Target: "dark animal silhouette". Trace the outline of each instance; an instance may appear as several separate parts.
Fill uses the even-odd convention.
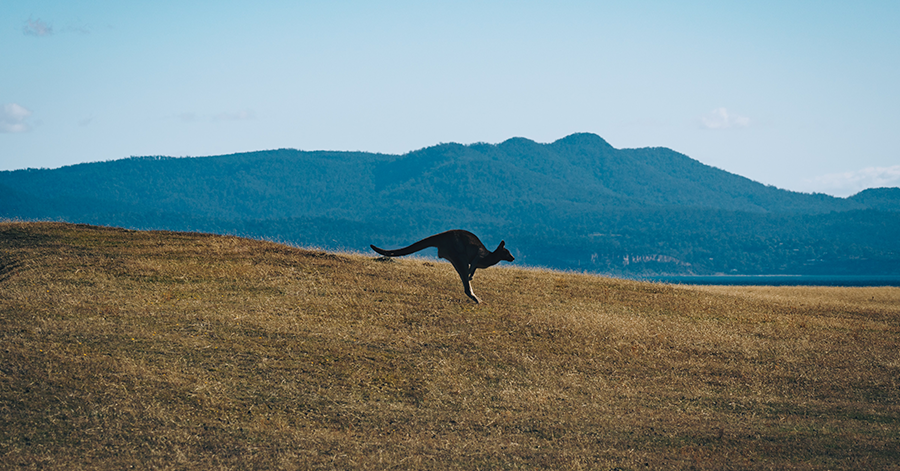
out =
[[[370,245],[374,251],[384,256],[391,257],[405,256],[433,246],[438,249],[438,256],[449,261],[460,276],[466,295],[478,304],[480,302],[471,289],[470,282],[473,278],[476,269],[480,268],[484,269],[503,261],[513,262],[515,257],[504,247],[506,242],[502,241],[494,252],[489,251],[475,235],[465,230],[451,230],[428,237],[407,247],[394,250],[386,250]]]

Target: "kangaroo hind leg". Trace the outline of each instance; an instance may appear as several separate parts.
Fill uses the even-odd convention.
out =
[[[480,301],[473,292],[470,283],[470,274],[468,268],[463,264],[457,263],[453,263],[453,265],[460,277],[462,282],[465,294],[476,303],[480,303]]]

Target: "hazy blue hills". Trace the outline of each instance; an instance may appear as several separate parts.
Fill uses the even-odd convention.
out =
[[[573,134],[548,145],[517,137],[498,144],[442,144],[401,155],[354,152],[301,151],[285,149],[200,158],[143,157],[49,169],[0,172],[0,218],[47,219],[148,229],[190,230],[238,234],[322,247],[367,250],[368,244],[401,245],[441,230],[462,227],[478,233],[487,245],[495,245],[504,237],[518,259],[528,264],[626,274],[657,273],[900,273],[900,188],[867,190],[847,199],[779,190],[704,164],[666,148],[616,149],[594,134]]]
[[[900,211],[900,188],[879,188],[864,190],[849,198],[852,201],[863,205],[867,208],[885,211]]]
[[[590,134],[575,134],[546,145],[516,137],[497,145],[478,144],[466,146],[455,144],[440,145],[413,152],[379,167],[375,175],[379,189],[388,189],[391,193],[404,196],[435,192],[450,196],[461,192],[484,193],[487,187],[493,187],[494,200],[558,204],[575,204],[592,208],[670,206],[762,212],[789,212],[814,213],[868,208],[865,203],[827,196],[796,193],[769,187],[750,180],[703,164],[684,155],[665,148],[615,149],[598,136]]]

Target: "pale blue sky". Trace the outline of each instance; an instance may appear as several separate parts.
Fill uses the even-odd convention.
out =
[[[199,156],[287,147],[305,150],[357,150],[400,154],[442,142],[500,142],[515,136],[548,143],[575,132],[594,132],[619,148],[665,146],[708,164],[781,188],[846,196],[871,185],[900,187],[900,1],[609,2],[460,1],[456,2],[350,1],[168,1],[136,2],[0,0],[0,170],[58,166],[144,155]]]

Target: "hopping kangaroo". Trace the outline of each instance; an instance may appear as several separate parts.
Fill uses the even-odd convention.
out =
[[[450,230],[424,239],[404,248],[393,250],[386,250],[370,245],[374,251],[384,256],[390,257],[405,256],[433,246],[437,248],[439,257],[448,260],[456,270],[462,281],[465,293],[470,298],[478,304],[479,300],[472,291],[470,284],[476,269],[480,268],[484,269],[503,261],[513,262],[515,257],[504,247],[506,242],[502,241],[494,252],[489,251],[475,235],[465,230]]]

